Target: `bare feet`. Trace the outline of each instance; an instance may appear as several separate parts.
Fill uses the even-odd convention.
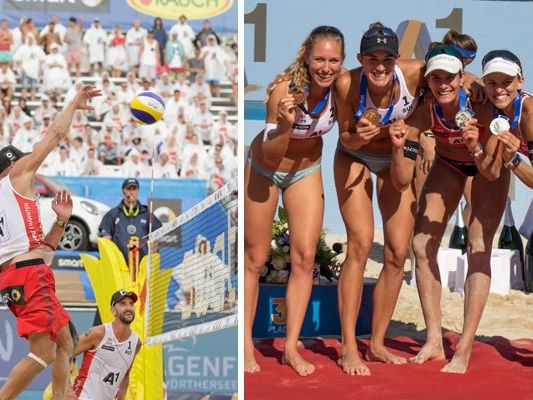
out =
[[[459,354],[455,353],[452,360],[441,369],[441,372],[449,373],[464,374],[467,369],[469,361],[469,356]]]
[[[297,351],[289,353],[286,349],[282,357],[282,363],[289,366],[297,373],[301,376],[305,376],[309,375],[313,373],[315,369],[314,365],[306,361]]]
[[[406,358],[396,355],[392,353],[387,349],[383,346],[376,346],[371,343],[367,349],[365,356],[368,361],[379,361],[388,364],[403,364],[407,363]]]
[[[371,375],[370,371],[368,367],[361,359],[357,351],[346,351],[337,361],[337,363],[347,375],[352,375],[369,376]]]
[[[422,364],[427,361],[432,360],[444,360],[445,356],[444,351],[442,346],[442,342],[439,341],[439,343],[433,342],[426,342],[421,349],[417,355],[409,359],[410,363]]]
[[[251,348],[252,349],[248,349],[246,347],[248,346],[245,346],[244,357],[244,372],[252,373],[256,373],[261,371],[261,369],[255,358],[254,351],[254,347],[252,343]]]

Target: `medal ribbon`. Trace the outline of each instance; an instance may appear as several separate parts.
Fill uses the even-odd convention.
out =
[[[517,95],[513,101],[513,118],[510,124],[510,128],[518,128],[518,123],[520,116],[522,96],[522,92],[523,91],[519,90]],[[501,118],[505,119],[509,121],[509,117],[506,116],[502,111],[495,107],[494,106],[493,113],[493,118]]]
[[[359,94],[360,98],[359,106],[357,111],[354,115],[357,121],[360,119],[366,109],[367,95],[368,91],[367,90],[367,76],[363,73],[361,77],[360,88]],[[380,120],[380,124],[383,125],[387,124],[390,120],[393,110],[395,103],[395,85],[398,80],[397,75],[395,71],[393,79],[393,93],[389,107],[384,117]]]
[[[317,118],[322,112],[328,100],[330,94],[330,90],[328,90],[324,97],[318,102],[311,112],[310,113],[304,104],[305,103],[301,103],[297,105],[306,115],[310,115],[313,118]],[[291,88],[295,86],[295,82],[290,82],[289,84],[289,88]],[[309,93],[309,89],[307,85],[305,88],[304,86],[304,92]]]

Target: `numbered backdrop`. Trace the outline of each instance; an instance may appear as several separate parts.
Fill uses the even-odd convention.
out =
[[[449,28],[472,35],[478,44],[478,58],[468,67],[468,71],[479,75],[481,71],[481,60],[484,54],[493,49],[510,49],[520,57],[524,70],[526,90],[533,91],[533,53],[530,48],[533,35],[533,0],[527,1],[505,0],[501,1],[473,0],[440,1],[434,0],[358,0],[330,0],[326,2],[313,0],[271,1],[244,0],[245,70],[245,145],[249,145],[253,138],[264,126],[264,97],[266,88],[271,79],[293,61],[300,45],[309,32],[318,25],[334,25],[343,31],[346,41],[346,55],[345,66],[350,69],[360,66],[355,57],[359,50],[360,38],[370,23],[379,21],[396,31],[400,39],[400,53],[403,58],[423,58],[430,41],[440,41]],[[322,171],[325,184],[326,206],[324,224],[332,233],[344,233],[344,225],[340,217],[333,182],[333,158],[339,131],[335,128],[324,137],[324,149]],[[513,202],[513,210],[517,224],[522,222],[533,193],[517,180],[511,195]],[[381,219],[376,209],[376,226],[381,227]]]

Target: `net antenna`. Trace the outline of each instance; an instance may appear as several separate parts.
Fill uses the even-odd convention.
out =
[[[237,303],[237,179],[233,180],[191,208],[149,235],[148,240],[150,256],[147,275],[146,330],[147,344],[162,343],[195,335],[213,332],[238,325]],[[152,248],[157,249],[153,256],[150,252]]]

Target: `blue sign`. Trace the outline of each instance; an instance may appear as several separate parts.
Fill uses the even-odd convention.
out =
[[[29,350],[27,341],[18,336],[16,328],[16,320],[12,313],[5,307],[0,307],[0,387],[4,384],[9,373],[13,368],[22,358],[27,356]],[[94,309],[89,309],[86,311],[67,311],[77,329],[79,336],[91,326],[94,315]],[[44,371],[39,373],[26,389],[30,390],[43,390],[50,382],[50,366]],[[77,362],[81,362],[81,357],[79,357]],[[25,397],[22,394],[21,399]]]
[[[166,388],[168,393],[179,392],[191,393],[195,392],[210,393],[236,393],[238,389],[237,327],[234,327],[208,334],[191,337],[163,345],[165,365],[164,367]]]
[[[320,285],[313,287],[309,303],[302,327],[300,337],[339,336],[341,333],[337,302],[337,285]],[[286,333],[286,304],[285,299],[286,285],[276,285],[260,284],[259,296],[253,330],[253,338],[285,337]],[[356,325],[356,335],[362,335],[371,333],[371,325],[373,305],[372,300],[376,279],[365,278],[360,310]]]
[[[74,194],[92,199],[103,203],[111,207],[116,207],[123,198],[121,186],[124,178],[100,177],[53,177],[68,187]],[[206,197],[207,189],[207,184],[205,180],[195,179],[154,179],[154,199],[172,199],[181,201],[181,209],[176,216],[192,207]],[[149,178],[138,178],[140,186],[139,199],[143,204],[147,204],[150,197],[150,191],[151,183]]]

